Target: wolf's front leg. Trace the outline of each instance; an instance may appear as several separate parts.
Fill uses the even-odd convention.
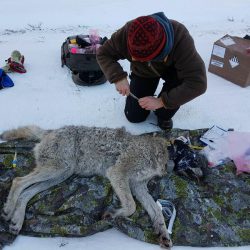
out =
[[[172,242],[166,228],[164,217],[160,208],[153,199],[151,195],[148,193],[147,184],[146,182],[139,182],[133,181],[131,184],[131,188],[133,193],[136,197],[137,199],[148,213],[153,223],[153,227],[154,227],[156,233],[159,234],[159,242],[162,247],[169,249],[172,247]]]
[[[130,190],[129,183],[127,178],[123,171],[120,170],[118,165],[113,167],[109,168],[106,174],[111,183],[111,184],[121,203],[121,208],[109,213],[109,215],[113,218],[120,216],[122,216],[126,217],[131,215],[135,212],[136,208],[136,205]]]

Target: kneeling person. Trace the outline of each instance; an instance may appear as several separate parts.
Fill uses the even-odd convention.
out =
[[[196,50],[193,39],[184,25],[174,20],[170,20],[161,12],[146,16],[142,16],[128,22],[111,36],[97,51],[97,59],[100,66],[106,77],[111,83],[115,83],[116,89],[121,95],[126,96],[125,114],[128,120],[135,123],[145,121],[151,111],[154,111],[158,120],[158,125],[162,130],[171,129],[173,125],[172,118],[181,106],[202,94],[206,91],[207,83],[205,66],[203,61]],[[122,59],[127,59],[130,63],[131,71],[129,84],[127,72],[124,71],[118,61]],[[158,97],[153,96],[156,90],[161,78],[165,81]]]

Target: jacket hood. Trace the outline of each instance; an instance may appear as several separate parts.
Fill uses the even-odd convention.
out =
[[[160,12],[150,15],[151,16],[154,18],[163,26],[166,33],[167,41],[165,46],[159,55],[155,57],[152,61],[163,61],[165,57],[169,54],[172,49],[174,42],[174,32],[172,24],[163,12]]]

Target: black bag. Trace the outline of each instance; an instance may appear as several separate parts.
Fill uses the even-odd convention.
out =
[[[90,51],[89,48],[91,48],[91,43],[87,41],[89,40],[89,35],[79,35],[75,36],[68,37],[61,47],[61,64],[62,68],[65,64],[72,72],[72,78],[75,83],[79,85],[88,86],[102,84],[107,81],[96,59],[96,55],[95,51]],[[107,39],[106,37],[102,38],[100,36],[98,43],[101,46]]]

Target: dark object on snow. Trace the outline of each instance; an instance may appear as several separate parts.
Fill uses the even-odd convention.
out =
[[[104,75],[101,71],[92,71],[88,72],[78,72],[76,73],[72,72],[72,78],[75,84],[85,86],[97,85],[105,83],[107,81]]]
[[[14,84],[11,78],[5,73],[3,69],[0,69],[0,89],[6,88],[9,87],[13,87],[14,85]]]
[[[154,179],[149,183],[148,188],[154,199],[166,199],[173,203],[177,212],[173,228],[172,238],[174,245],[205,247],[222,246],[237,246],[250,245],[250,216],[249,212],[250,202],[250,189],[249,174],[235,175],[236,169],[234,163],[230,162],[223,166],[203,169],[204,175],[203,181],[199,183],[194,182],[189,179],[180,177],[175,171],[170,176]],[[109,181],[105,178],[97,176],[89,177],[72,176],[67,180],[58,185],[36,195],[28,204],[24,224],[20,234],[25,235],[47,237],[52,236],[84,237],[114,227],[128,235],[139,240],[157,244],[158,237],[153,231],[151,220],[143,208],[137,203],[136,212],[128,218],[118,218],[113,221],[102,220],[102,215],[108,208],[119,207],[119,201],[113,191]],[[31,172],[34,167],[33,147],[36,143],[27,141],[13,141],[0,144],[0,162],[4,163],[5,169],[0,169],[0,214],[10,188],[12,180],[17,176],[23,176]],[[165,137],[167,142],[180,136],[189,137],[192,145],[201,146],[200,137],[207,130],[184,130],[172,129],[172,131],[152,133],[152,136]],[[15,236],[8,233],[8,225],[0,217],[0,247],[15,241]],[[12,168],[13,156],[17,150],[18,163],[16,168]]]
[[[250,35],[246,35],[242,38],[249,40],[250,40]]]
[[[98,40],[93,44],[89,39],[89,35],[80,35],[78,36],[74,36],[68,37],[61,47],[61,62],[62,68],[65,64],[72,72],[72,78],[75,83],[79,85],[88,86],[103,84],[107,81],[96,59],[96,49],[104,43],[107,38],[106,37],[102,38],[100,36]]]

